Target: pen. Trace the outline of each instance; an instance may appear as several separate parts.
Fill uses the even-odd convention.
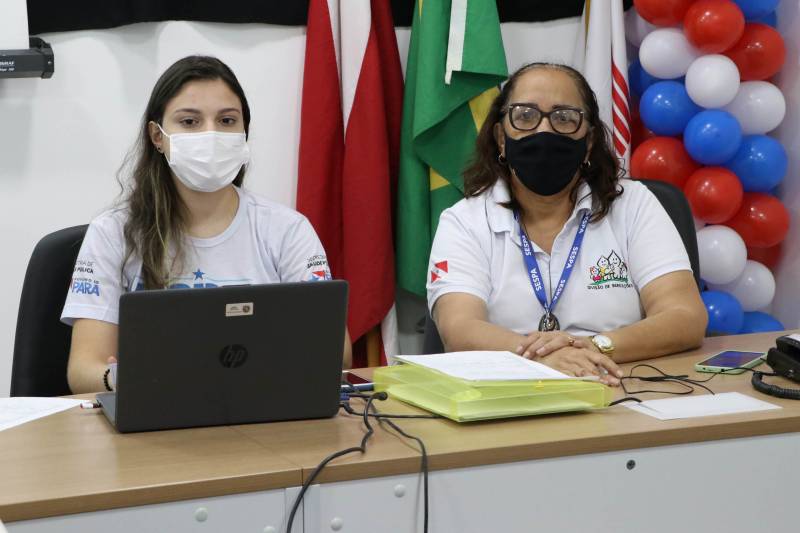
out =
[[[82,402],[80,405],[81,409],[94,409],[99,408],[102,406],[97,402],[85,401],[87,402]]]

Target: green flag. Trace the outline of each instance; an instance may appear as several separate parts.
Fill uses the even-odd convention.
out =
[[[401,139],[397,221],[397,269],[399,287],[424,296],[430,248],[441,212],[463,198],[462,172],[472,156],[476,137],[500,84],[508,74],[495,0],[417,0],[415,7],[406,72]]]

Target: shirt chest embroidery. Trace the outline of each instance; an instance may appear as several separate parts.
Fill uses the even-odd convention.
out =
[[[629,282],[627,265],[617,253],[612,249],[607,256],[601,255],[593,266],[589,267],[588,277],[590,282],[587,286],[588,289],[595,290],[617,288],[631,288],[632,284]]]

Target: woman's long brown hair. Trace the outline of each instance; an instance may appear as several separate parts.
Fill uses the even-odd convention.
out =
[[[189,56],[176,62],[161,75],[153,89],[141,122],[139,134],[136,143],[125,159],[118,175],[118,180],[122,189],[122,203],[127,210],[128,217],[124,227],[126,251],[122,270],[132,257],[142,258],[141,276],[145,289],[162,288],[168,286],[170,273],[175,265],[180,265],[183,259],[186,216],[186,207],[179,196],[172,177],[169,165],[164,155],[157,151],[150,138],[149,123],[162,124],[164,111],[169,101],[189,82],[197,80],[222,80],[241,100],[245,133],[249,134],[250,110],[243,90],[232,70],[219,59],[205,56]],[[238,186],[242,184],[245,170],[243,166],[233,183]],[[167,256],[169,247],[174,253],[173,260],[167,264]]]

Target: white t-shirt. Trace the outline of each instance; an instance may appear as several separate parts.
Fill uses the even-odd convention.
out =
[[[331,278],[325,252],[309,221],[300,213],[239,188],[235,188],[239,195],[239,207],[231,224],[219,235],[209,238],[187,237],[182,272],[171,273],[169,288],[198,288],[234,285],[322,280]],[[127,216],[127,209],[114,209],[101,214],[89,226],[77,259],[61,319],[70,326],[76,318],[89,318],[117,324],[119,300],[122,293],[143,288],[140,257],[130,258],[124,268],[122,264],[126,250],[123,229]]]
[[[645,318],[638,292],[655,278],[674,271],[691,270],[685,247],[673,223],[657,199],[643,184],[629,180],[620,180],[625,192],[613,201],[609,213],[599,221],[588,225],[575,267],[553,311],[563,330],[576,335],[592,335],[626,326]],[[468,293],[486,302],[490,322],[522,334],[536,331],[544,310],[534,293],[523,257],[518,225],[511,210],[498,204],[510,200],[508,187],[501,179],[492,188],[479,196],[462,200],[442,213],[432,247],[427,288],[428,304],[431,311],[438,297],[448,293]],[[584,212],[593,207],[589,186],[584,183],[579,189],[575,209],[553,243],[551,256],[531,241],[548,301],[559,281]]]

